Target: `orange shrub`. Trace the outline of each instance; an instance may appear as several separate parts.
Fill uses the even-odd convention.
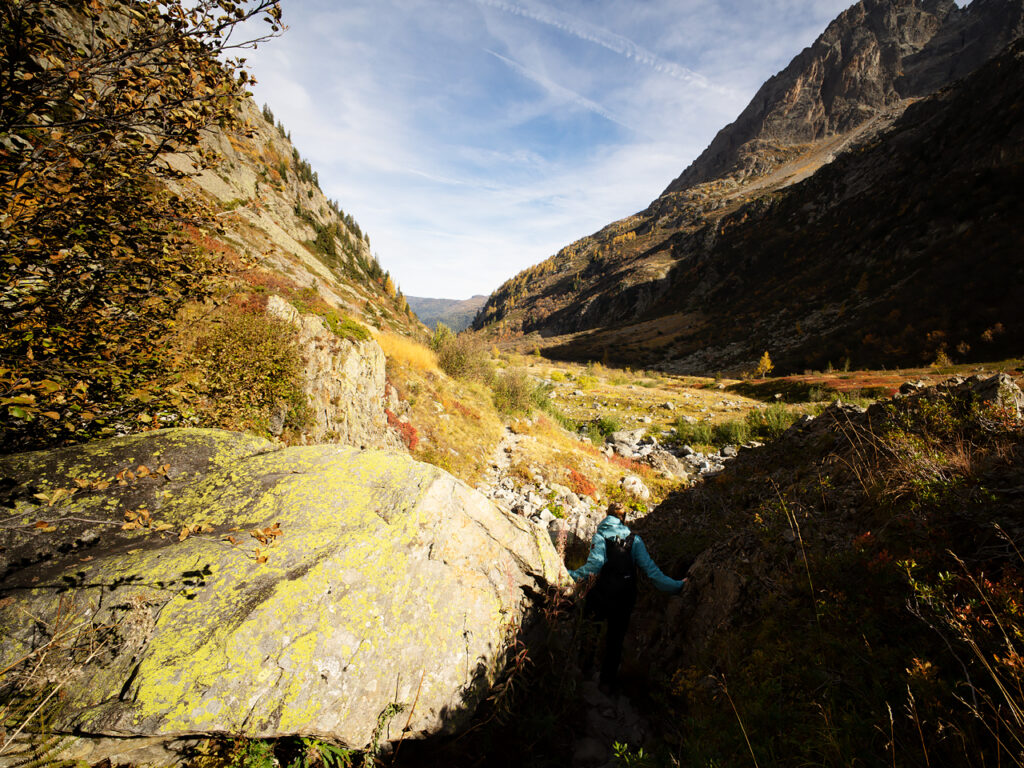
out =
[[[577,495],[594,497],[598,488],[586,477],[576,470],[571,468],[568,470],[569,478],[567,485]]]

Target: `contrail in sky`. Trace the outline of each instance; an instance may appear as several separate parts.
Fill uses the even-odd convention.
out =
[[[486,52],[504,63],[522,76],[540,85],[546,89],[561,96],[571,102],[627,129],[634,132],[636,129],[624,122],[599,104],[557,83],[542,75],[527,69],[517,62],[490,49],[484,48]]]
[[[729,90],[715,85],[698,73],[673,62],[667,61],[625,37],[585,22],[576,17],[549,8],[521,5],[503,0],[472,0],[479,5],[493,8],[547,25],[585,41],[593,43],[676,79],[710,90],[724,92]]]

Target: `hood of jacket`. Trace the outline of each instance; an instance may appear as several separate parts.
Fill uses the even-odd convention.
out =
[[[597,529],[597,533],[607,539],[623,538],[628,536],[631,532],[629,528],[617,517],[609,515],[602,520]]]

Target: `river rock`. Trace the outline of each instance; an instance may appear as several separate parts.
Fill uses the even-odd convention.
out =
[[[219,430],[161,430],[59,450],[0,457],[0,504],[0,669],[52,642],[47,678],[62,685],[60,706],[47,713],[49,731],[83,737],[180,738],[210,734],[270,737],[307,734],[362,749],[370,743],[379,716],[393,703],[407,705],[382,738],[397,738],[408,718],[410,738],[455,730],[487,692],[518,629],[527,619],[532,596],[567,576],[545,530],[506,512],[441,470],[399,453],[338,446],[280,447],[260,439]],[[54,641],[51,631],[58,619],[78,630]]]

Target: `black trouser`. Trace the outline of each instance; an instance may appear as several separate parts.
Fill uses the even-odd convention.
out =
[[[624,641],[629,622],[636,600],[635,586],[624,590],[601,589],[603,585],[599,582],[588,594],[584,606],[584,622],[606,622],[605,645],[600,672],[600,682],[609,686],[614,686],[621,661]],[[582,648],[584,669],[588,669],[596,649],[597,631],[591,631],[585,635]]]

